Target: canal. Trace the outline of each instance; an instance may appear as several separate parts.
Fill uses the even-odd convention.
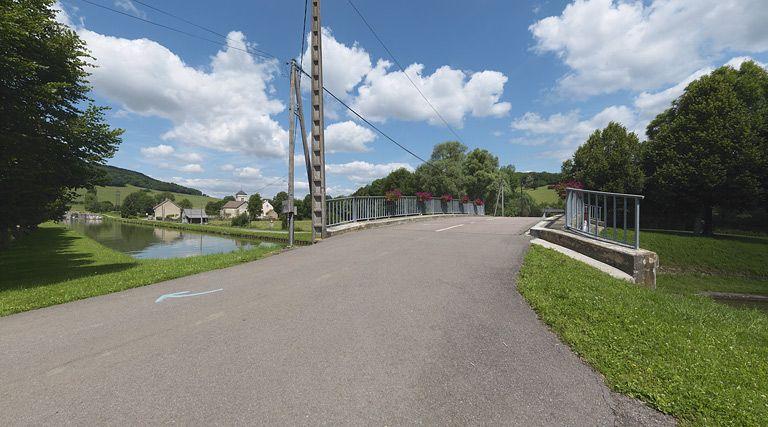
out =
[[[229,252],[257,247],[277,247],[279,244],[251,239],[238,238],[221,235],[214,235],[181,230],[125,223],[107,220],[98,221],[86,220],[73,220],[66,223],[69,227],[97,241],[110,249],[125,253],[137,259],[159,259],[176,258]]]

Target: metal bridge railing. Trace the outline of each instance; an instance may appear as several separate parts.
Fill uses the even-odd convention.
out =
[[[446,202],[439,199],[433,199],[422,202],[415,196],[403,196],[398,201],[388,202],[384,196],[355,196],[326,200],[327,206],[327,226],[332,226],[359,221],[405,216],[444,214],[457,214],[484,215],[484,206],[471,203],[462,203],[457,200]]]
[[[600,240],[606,240],[637,249],[639,248],[640,230],[640,202],[645,196],[639,195],[596,191],[570,188],[566,188],[565,228],[576,233]]]

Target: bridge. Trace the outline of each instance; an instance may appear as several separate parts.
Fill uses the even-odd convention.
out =
[[[549,331],[515,290],[515,279],[530,238],[524,233],[540,219],[467,216],[454,216],[346,234],[262,260],[121,292],[4,317],[0,337],[2,381],[0,385],[0,424],[211,424],[428,424],[604,425],[648,415],[649,408],[610,391],[599,377]],[[296,268],[311,263],[313,268]]]

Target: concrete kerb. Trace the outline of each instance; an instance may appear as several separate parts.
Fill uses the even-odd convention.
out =
[[[405,223],[430,220],[438,218],[455,217],[465,217],[474,216],[476,215],[460,214],[438,214],[436,215],[422,215],[398,217],[389,218],[377,220],[362,221],[343,224],[327,228],[327,236],[330,237],[336,236],[347,232],[401,224]]]
[[[629,248],[607,242],[595,240],[555,228],[550,228],[560,217],[551,217],[543,220],[529,230],[531,236],[545,241],[568,250],[560,252],[570,256],[568,252],[572,251],[622,272],[631,277],[635,284],[655,289],[656,285],[656,275],[658,267],[658,257],[656,253],[646,250]],[[577,257],[573,257],[582,261],[587,262]]]

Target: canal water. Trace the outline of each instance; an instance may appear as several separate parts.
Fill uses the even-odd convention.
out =
[[[256,247],[278,247],[278,244],[250,239],[245,239],[219,235],[214,235],[166,228],[124,223],[116,221],[96,221],[74,220],[67,223],[69,227],[95,240],[111,249],[128,254],[136,259],[158,259],[177,258],[228,252]]]

